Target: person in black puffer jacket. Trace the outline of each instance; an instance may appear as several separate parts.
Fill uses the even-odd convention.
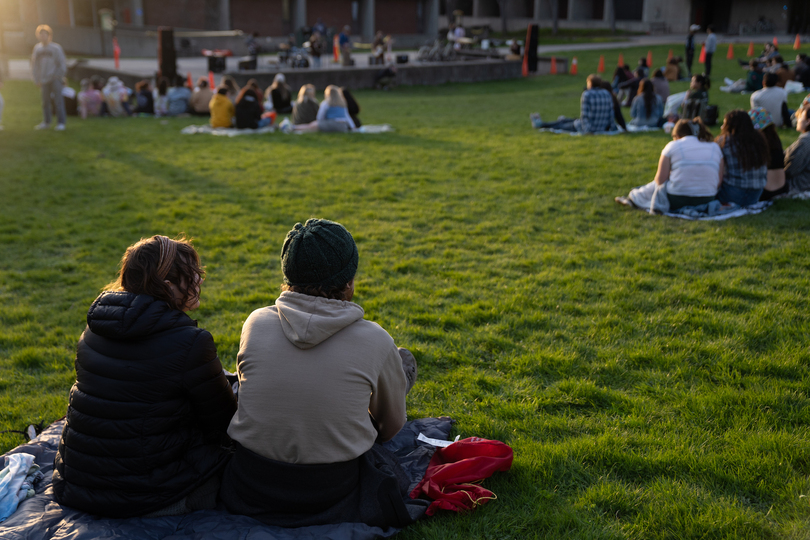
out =
[[[199,306],[200,283],[204,274],[198,255],[189,242],[155,235],[126,249],[119,276],[93,303],[87,315],[88,325],[79,340],[75,364],[77,380],[71,390],[66,424],[55,460],[53,483],[55,499],[62,504],[97,515],[117,518],[181,514],[215,506],[220,473],[228,458],[226,429],[236,409],[235,398],[221,366],[211,333],[201,329],[185,312]]]

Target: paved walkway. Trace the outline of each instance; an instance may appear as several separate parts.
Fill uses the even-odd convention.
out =
[[[600,50],[665,45],[682,46],[685,40],[685,35],[668,34],[658,35],[633,36],[624,41],[594,43],[544,45],[538,47],[538,54],[543,55],[559,52],[570,52],[590,50]],[[155,59],[121,59],[121,71],[149,78],[155,75],[158,66]],[[190,73],[195,80],[199,77],[208,76],[207,59],[202,57],[178,58],[178,73],[185,74]],[[724,44],[754,42],[757,51],[761,50],[763,44],[772,40],[774,36],[759,35],[755,36],[718,35],[718,49]],[[9,60],[10,79],[32,79],[28,60]],[[277,60],[275,56],[262,56],[259,61],[259,70],[269,72],[279,71],[278,64],[268,62]],[[109,58],[96,58],[86,60],[88,65],[110,70],[114,70],[114,60]],[[790,55],[795,36],[777,35],[778,42],[787,50],[786,60]],[[322,61],[322,69],[343,69],[340,65],[332,61],[331,56],[323,56]],[[353,55],[357,66],[367,66],[369,53],[358,52]],[[227,71],[236,71],[238,66],[238,57],[227,58]],[[408,54],[411,62],[415,61],[416,51],[397,51],[396,54]],[[705,38],[706,34],[697,34],[695,41],[699,45]],[[282,65],[281,70],[288,71],[294,69]],[[509,52],[503,48],[502,53]]]

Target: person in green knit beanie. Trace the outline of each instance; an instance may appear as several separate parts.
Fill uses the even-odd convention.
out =
[[[284,526],[314,525],[340,517],[340,521],[373,520],[375,525],[387,522],[385,518],[355,514],[355,508],[345,508],[355,496],[336,488],[330,492],[317,481],[313,493],[305,492],[311,475],[336,476],[339,481],[329,483],[366,489],[364,477],[356,467],[345,473],[347,465],[369,459],[383,448],[378,443],[391,439],[405,425],[405,399],[417,376],[416,362],[409,350],[398,348],[389,334],[377,324],[364,319],[364,310],[352,301],[359,256],[357,245],[348,230],[337,222],[312,218],[304,224],[296,223],[286,236],[281,251],[282,291],[273,305],[255,310],[244,323],[237,361],[239,388],[238,408],[227,431],[238,447],[226,470],[220,496],[229,512],[251,516],[268,524]],[[319,501],[317,514],[309,503],[296,506],[290,500]],[[291,514],[299,516],[295,522],[288,521]],[[287,509],[283,516],[276,512],[282,507]]]

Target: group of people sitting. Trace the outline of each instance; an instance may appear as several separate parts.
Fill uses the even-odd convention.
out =
[[[60,504],[99,516],[118,518],[180,515],[215,508],[249,516],[271,525],[291,527],[350,522],[380,527],[403,526],[411,521],[404,502],[409,482],[394,455],[379,444],[394,437],[406,422],[406,398],[417,377],[416,361],[408,349],[398,348],[383,327],[364,319],[363,309],[353,301],[359,253],[351,234],[340,223],[312,218],[288,231],[281,250],[282,291],[273,304],[253,311],[244,322],[234,376],[223,370],[212,335],[187,314],[200,306],[204,268],[190,241],[159,236],[143,239],[126,249],[118,276],[90,306],[76,352],[76,381],[71,391],[65,425],[54,466],[53,495]]]
[[[784,89],[788,81],[799,81],[803,87],[810,87],[810,60],[806,54],[798,54],[792,66],[780,55],[775,45],[769,43],[760,57],[753,58],[748,61],[740,60],[740,64],[748,71],[746,78],[737,80],[726,89],[731,93],[754,92],[762,89],[764,85],[764,78],[770,72],[776,76],[776,83],[771,85]]]
[[[679,120],[672,130],[673,141],[666,145],[661,154],[657,172],[652,183],[632,191],[628,198],[617,197],[617,202],[640,205],[636,194],[647,193],[652,186],[665,193],[670,211],[706,204],[716,199],[723,205],[735,204],[743,208],[763,200],[769,200],[782,193],[810,191],[810,96],[807,96],[796,114],[797,129],[802,135],[784,152],[771,114],[763,107],[755,107],[748,111],[737,109],[726,113],[719,136],[714,137],[699,117]],[[652,197],[653,205],[657,195]]]
[[[295,132],[345,132],[359,128],[362,124],[358,116],[360,108],[350,91],[330,84],[325,90],[324,99],[319,105],[316,96],[316,88],[310,84],[304,85],[299,89],[297,99],[292,102],[292,91],[283,74],[277,74],[271,86],[263,93],[255,79],[250,79],[232,100],[229,95],[231,88],[223,84],[217,90],[210,102],[211,127],[218,128],[256,129],[273,125],[280,114],[287,114],[291,116],[280,123],[279,128],[286,133]]]

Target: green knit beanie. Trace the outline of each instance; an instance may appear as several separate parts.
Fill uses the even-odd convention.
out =
[[[294,286],[310,286],[339,287],[345,285],[354,278],[358,264],[358,250],[352,236],[347,229],[338,223],[321,219],[308,219],[306,224],[296,223],[294,227],[287,235],[281,253],[281,263],[285,283]]]

